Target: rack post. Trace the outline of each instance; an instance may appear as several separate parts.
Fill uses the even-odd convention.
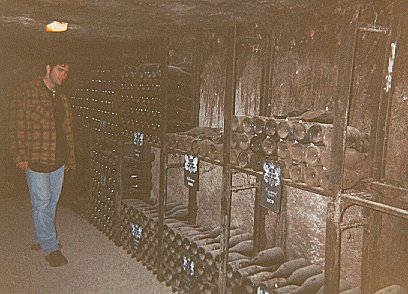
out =
[[[353,76],[354,57],[355,53],[358,25],[359,7],[348,12],[344,19],[343,25],[346,29],[342,32],[339,58],[338,81],[338,97],[335,98],[334,107],[335,119],[333,125],[332,160],[331,181],[332,192],[333,192],[331,201],[328,205],[326,221],[325,260],[325,293],[339,293],[340,269],[341,241],[341,231],[340,227],[342,215],[342,181],[344,166],[344,157],[346,145],[346,137]]]
[[[231,199],[232,193],[231,189],[232,181],[232,176],[230,160],[231,128],[231,124],[234,108],[236,76],[236,26],[229,28],[227,44],[228,44],[227,55],[229,58],[227,62],[226,75],[226,85],[224,101],[224,144],[223,155],[224,161],[222,175],[221,215],[221,229],[222,229],[220,241],[221,245],[221,254],[219,276],[219,294],[223,294],[226,293],[226,277],[229,247],[229,246],[231,211]]]

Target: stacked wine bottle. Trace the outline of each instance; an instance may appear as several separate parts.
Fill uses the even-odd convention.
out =
[[[144,132],[145,140],[153,144],[161,144],[159,139],[161,127],[162,108],[161,93],[161,71],[160,64],[154,63],[148,63],[150,64],[128,65],[123,66],[121,89],[122,114],[123,134],[125,141],[131,141],[135,131]]]
[[[185,132],[177,133],[171,133],[167,134],[168,146],[169,148],[174,149],[180,152],[195,155],[201,158],[204,158],[208,160],[218,162],[222,162],[223,150],[223,134],[221,130],[217,128],[203,127],[197,127]]]
[[[313,122],[306,122],[298,119],[278,119],[267,117],[234,116],[232,122],[230,162],[238,167],[252,169],[258,171],[262,170],[262,165],[265,159],[278,160],[284,164],[283,177],[297,183],[305,184],[310,187],[319,188],[330,190],[329,179],[331,164],[331,149],[333,129],[333,124]],[[181,152],[191,153],[208,160],[222,162],[223,148],[222,131],[218,129],[201,127],[203,128],[194,128],[186,132],[167,134],[168,146]],[[367,176],[367,165],[368,135],[353,127],[348,126],[347,131],[343,188],[350,188],[358,181]]]
[[[117,187],[116,156],[117,156],[115,150],[98,149],[97,146],[104,146],[104,148],[110,145],[99,144],[95,144],[92,153],[92,199],[91,222],[100,230],[110,237],[112,236],[112,226],[115,215],[115,195]]]
[[[192,80],[190,71],[190,67],[172,66],[168,66],[168,74],[167,95],[168,99],[167,108],[168,117],[167,122],[167,128],[168,132],[180,132],[188,130],[192,128],[194,123],[193,107],[194,107],[192,90],[191,86]]]
[[[158,230],[158,224],[159,210],[157,205],[152,205],[138,199],[126,199],[121,202],[120,224],[121,230],[121,238],[120,242],[125,250],[133,257],[140,261],[150,270],[156,271],[158,243],[158,238],[157,234]],[[170,202],[165,206],[166,211],[167,223],[170,218],[172,222],[183,222],[187,219],[188,211],[186,206],[178,202]]]

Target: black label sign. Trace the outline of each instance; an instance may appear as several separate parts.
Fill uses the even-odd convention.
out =
[[[131,223],[131,229],[132,243],[131,241],[132,248],[133,250],[138,251],[139,248],[142,240],[142,234],[143,230],[142,227],[136,224]]]
[[[134,133],[133,140],[133,144],[137,146],[143,146],[144,138],[144,134],[141,132],[139,132],[135,131]]]
[[[275,212],[280,212],[281,194],[282,187],[281,186],[282,164],[278,162],[275,162],[271,160],[265,160],[263,164],[263,175],[262,186],[261,205]]]
[[[183,275],[182,276],[182,289],[188,293],[194,293],[195,287],[195,270],[196,264],[193,258],[183,255],[181,260],[182,264],[181,263]]]
[[[199,158],[193,155],[187,155],[187,153],[184,157],[184,184],[189,188],[198,191],[199,185]]]

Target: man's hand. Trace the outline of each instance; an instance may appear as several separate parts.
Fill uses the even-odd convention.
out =
[[[21,170],[26,171],[28,168],[28,161],[24,161],[16,163],[16,167]]]

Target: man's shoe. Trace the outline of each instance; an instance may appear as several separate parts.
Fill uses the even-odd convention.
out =
[[[36,251],[42,250],[41,249],[41,248],[40,244],[32,244],[31,246],[31,250]]]
[[[42,250],[41,249],[41,248],[40,244],[32,244],[31,246],[31,250],[36,251]],[[60,244],[58,244],[58,249],[62,249],[62,245]]]
[[[58,267],[64,265],[68,263],[68,261],[65,257],[61,252],[60,250],[58,250],[51,252],[49,255],[45,256],[46,261],[48,262],[51,267]]]

